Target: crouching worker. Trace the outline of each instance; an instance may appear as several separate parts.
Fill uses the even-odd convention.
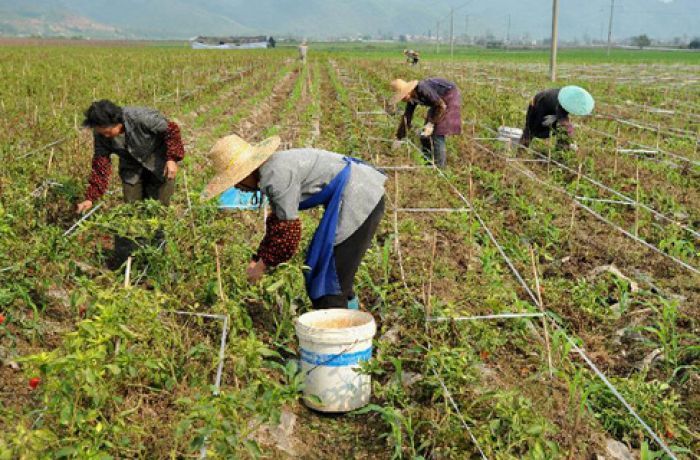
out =
[[[574,135],[574,128],[569,118],[569,114],[582,116],[590,114],[594,107],[594,99],[586,90],[580,87],[571,85],[561,88],[554,88],[543,91],[535,95],[528,108],[522,136],[519,142],[523,147],[529,147],[532,138],[548,138],[554,133],[556,140],[556,146],[560,149],[576,149],[573,139]]]
[[[384,212],[384,184],[386,177],[371,166],[352,158],[328,151],[306,148],[276,151],[281,141],[276,136],[252,146],[235,134],[218,140],[209,153],[216,175],[205,189],[204,196],[211,199],[233,186],[244,191],[261,191],[269,200],[271,211],[266,223],[266,231],[257,251],[247,268],[248,282],[258,282],[266,271],[288,260],[297,252],[302,232],[299,211],[323,205],[325,212],[308,248],[305,265],[311,268],[305,273],[306,289],[314,308],[359,308],[359,303],[353,290],[353,281],[362,259],[369,246]]]
[[[159,112],[153,109],[138,107],[120,107],[108,100],[101,100],[92,103],[85,113],[84,127],[92,128],[94,136],[94,154],[92,160],[92,170],[84,200],[77,205],[77,213],[83,213],[90,209],[95,201],[101,198],[107,190],[112,168],[110,155],[114,154],[119,157],[119,173],[122,183],[124,200],[128,203],[148,199],[155,199],[167,206],[172,196],[179,162],[183,159],[185,154],[179,127],[176,123],[169,121]],[[116,236],[114,257],[110,263],[113,268],[119,267],[131,254],[135,248],[135,243],[127,238]]]
[[[392,81],[391,86],[395,93],[390,105],[396,105],[400,100],[407,103],[405,111],[396,134],[397,141],[394,142],[394,147],[398,146],[400,140],[406,137],[407,131],[410,130],[414,112],[418,104],[428,106],[428,110],[424,126],[420,134],[423,153],[428,161],[431,161],[440,168],[444,168],[446,164],[446,145],[445,136],[452,135],[457,135],[461,133],[461,98],[459,90],[455,83],[441,78],[430,78],[419,81],[415,80],[408,82],[398,79]]]

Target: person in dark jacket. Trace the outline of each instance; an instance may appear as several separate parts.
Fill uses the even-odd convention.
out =
[[[183,159],[185,153],[179,127],[175,122],[167,120],[158,110],[141,107],[121,107],[108,100],[100,100],[92,103],[86,111],[83,126],[93,130],[94,148],[92,167],[84,200],[77,205],[77,213],[84,213],[92,207],[94,202],[101,198],[107,189],[112,171],[111,154],[119,156],[119,173],[122,183],[124,199],[127,203],[147,199],[155,199],[167,206],[174,191],[175,178],[178,170],[178,162]],[[115,266],[121,265],[133,250],[133,244],[130,240],[117,236],[115,240]]]
[[[461,117],[461,95],[455,83],[441,78],[429,78],[419,81],[413,81],[407,82],[401,79],[392,80],[391,86],[395,93],[391,101],[393,106],[400,101],[406,102],[406,108],[396,134],[397,141],[394,143],[394,147],[398,145],[411,127],[414,111],[419,104],[427,106],[428,110],[424,126],[420,133],[420,138],[423,152],[427,159],[442,169],[446,164],[446,145],[445,136],[460,134],[462,122]]]
[[[554,132],[557,148],[568,149],[575,149],[575,144],[573,144],[574,128],[569,118],[570,113],[577,115],[588,115],[593,111],[594,101],[591,95],[585,90],[577,86],[567,86],[563,88],[553,88],[540,92],[534,96],[529,105],[526,116],[526,120],[522,136],[519,142],[523,147],[529,147],[532,138],[549,138]]]
[[[420,56],[418,52],[412,49],[404,49],[403,53],[406,58],[406,62],[409,63],[414,66],[418,64]]]

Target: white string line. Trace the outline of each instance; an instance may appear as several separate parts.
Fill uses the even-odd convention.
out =
[[[695,237],[700,239],[700,233],[691,227],[675,220],[641,202],[637,201],[585,174],[581,173],[580,177],[585,179],[589,182],[614,195],[636,205],[645,210],[651,213],[655,216],[679,227],[690,233]],[[529,147],[521,146],[543,159],[548,161],[578,177],[579,173],[574,169],[547,156]],[[480,123],[480,126],[493,131],[493,129]],[[510,157],[503,157],[507,160]]]
[[[517,318],[525,318],[542,317],[546,314],[539,312],[535,313],[510,313],[496,314],[482,315],[468,316],[446,317],[438,317],[432,316],[426,317],[426,321],[431,322],[465,321],[480,320],[506,319]]]
[[[435,369],[436,368],[432,367],[433,372],[441,386],[445,397],[449,402],[455,410],[458,417],[464,427],[467,431],[472,441],[478,450],[483,460],[488,460],[488,459],[481,448],[478,442],[471,429],[462,415],[451,394],[447,388],[443,380]]]
[[[470,212],[469,208],[394,208],[389,210],[393,211],[411,213],[425,213],[448,212]]]
[[[518,170],[518,168],[513,168],[533,180],[555,190],[560,193],[570,198],[575,205],[585,210],[598,219],[635,241],[649,249],[673,261],[677,264],[696,274],[700,275],[700,269],[693,266],[672,255],[665,252],[654,245],[622,228],[586,205],[577,200],[574,195],[562,188],[543,180],[538,177],[531,171],[526,172]],[[474,143],[477,147],[498,158],[502,156],[478,143]],[[508,165],[512,165],[512,163],[505,163]]]
[[[67,230],[63,233],[63,237],[69,236],[76,230],[79,225],[87,219],[94,213],[103,206],[104,202],[100,202],[84,215]]]
[[[655,149],[662,154],[666,155],[685,162],[692,164],[696,166],[700,166],[700,161],[696,160],[659,148],[658,149],[654,147],[643,144],[629,140],[623,140],[624,143],[629,145],[641,147],[641,148],[650,150]],[[608,138],[612,139],[619,140],[614,134],[583,124],[579,125],[579,126]],[[678,166],[675,162],[674,165]]]
[[[583,350],[577,346],[569,336],[566,330],[555,321],[553,321],[554,326],[565,335],[574,348],[581,357],[586,356],[584,360],[588,365],[613,393],[615,397],[619,400],[634,418],[638,420],[646,431],[648,432],[657,443],[673,460],[678,460],[675,456],[664,442],[656,434],[641,418],[614,386],[585,354]],[[481,224],[483,229],[485,230],[514,275],[529,295],[533,301],[535,306],[542,307],[539,302],[523,279],[506,254],[501,246],[495,238],[478,213],[464,196],[459,193],[460,196],[465,202],[471,208]],[[439,168],[435,168],[453,189],[457,189]],[[518,171],[520,171],[520,169],[512,167]],[[481,146],[477,142],[476,146]],[[541,181],[545,185],[550,185]],[[416,148],[415,144],[411,144]],[[505,164],[511,165],[509,162]]]

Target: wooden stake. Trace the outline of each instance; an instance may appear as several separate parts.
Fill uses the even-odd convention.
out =
[[[551,379],[553,376],[553,369],[550,343],[547,319],[544,308],[543,303],[540,286],[538,272],[536,264],[534,251],[532,246],[529,246],[534,277],[535,278],[536,290],[538,298],[538,306],[541,312],[544,316],[542,317],[545,336],[545,342],[547,350],[549,373]]]
[[[636,165],[636,193],[635,214],[635,218],[634,235],[638,237],[639,223],[639,214],[640,192],[639,169],[639,161],[637,158]]]
[[[129,288],[130,286],[131,267],[132,265],[132,256],[129,256],[127,259],[125,274],[124,284],[124,288]]]

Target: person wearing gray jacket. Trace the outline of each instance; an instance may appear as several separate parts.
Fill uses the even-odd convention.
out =
[[[92,169],[84,200],[77,205],[77,213],[85,213],[106,192],[112,171],[111,154],[119,156],[119,173],[122,183],[124,199],[128,203],[148,199],[155,199],[167,206],[174,191],[174,183],[178,168],[178,162],[182,160],[185,154],[179,127],[175,122],[167,120],[158,110],[141,107],[121,107],[108,100],[100,100],[92,103],[85,113],[84,126],[93,130],[94,150],[92,161]],[[115,239],[115,258],[114,265],[119,266],[129,256],[133,249],[133,244],[126,239],[118,236]]]

